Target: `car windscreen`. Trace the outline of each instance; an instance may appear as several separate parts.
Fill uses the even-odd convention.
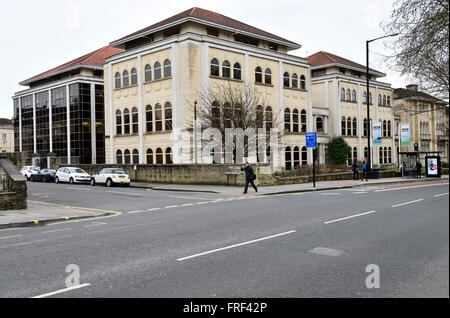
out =
[[[40,171],[40,168],[38,167],[31,167],[30,170],[36,171]]]
[[[56,170],[50,169],[46,171],[49,173],[56,173]]]
[[[117,170],[113,169],[111,173],[114,174],[126,174],[126,171],[122,170]]]
[[[83,169],[77,168],[73,168],[75,169],[70,169],[70,172],[73,173],[79,173],[86,174],[86,173]]]

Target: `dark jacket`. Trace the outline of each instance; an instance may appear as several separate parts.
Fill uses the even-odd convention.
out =
[[[251,166],[247,166],[243,168],[241,168],[241,171],[245,171],[246,180],[251,180],[255,179],[252,177],[256,175],[255,174]]]
[[[352,167],[352,171],[354,172],[358,171],[358,164],[357,163],[353,163]]]

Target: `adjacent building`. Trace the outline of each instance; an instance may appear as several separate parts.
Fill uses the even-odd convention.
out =
[[[24,153],[27,164],[32,164],[42,167],[48,167],[51,156],[56,158],[61,164],[76,164],[105,163],[105,155],[104,134],[105,130],[104,115],[104,99],[103,64],[107,58],[124,50],[107,46],[102,48],[21,82],[20,85],[29,86],[25,90],[17,92],[13,97],[14,109],[14,129],[15,151]]]
[[[181,140],[192,139],[192,133],[181,132],[192,128],[193,106],[200,94],[229,85],[237,89],[247,89],[262,95],[267,102],[261,112],[263,120],[260,128],[276,127],[286,131],[281,138],[279,150],[271,155],[275,166],[290,169],[298,165],[312,163],[312,152],[307,152],[304,134],[312,129],[311,122],[312,116],[310,70],[307,59],[288,54],[293,50],[300,48],[299,44],[211,11],[198,8],[192,8],[113,42],[111,46],[126,50],[107,59],[104,70],[105,85],[106,163],[170,164],[195,163],[192,147],[186,151]],[[199,156],[199,164],[203,159]]]
[[[3,153],[10,153],[14,152],[14,126],[11,120],[9,119],[4,118],[0,118],[0,134],[1,138],[0,143],[0,152]]]
[[[368,157],[368,141],[367,137],[371,132],[372,122],[380,122],[382,126],[382,145],[371,146],[371,152],[372,164],[380,167],[391,165],[397,162],[394,132],[394,115],[393,111],[394,93],[391,84],[380,81],[386,74],[371,68],[369,72],[369,96],[367,96],[367,87],[366,66],[328,52],[320,51],[308,57],[311,67],[313,127],[318,133],[318,139],[321,164],[326,161],[327,144],[333,136],[342,136],[350,146],[352,150],[351,155],[348,159],[349,166],[354,160],[362,161]],[[367,101],[369,105],[370,117],[367,119]]]
[[[399,88],[394,90],[396,124],[409,124],[410,134],[410,143],[408,147],[400,147],[396,149],[401,152],[412,152],[416,151],[423,152],[440,152],[441,160],[448,163],[448,110],[444,111],[449,105],[444,101],[418,90],[418,85],[411,84],[404,88]],[[398,139],[399,137],[396,132],[396,140],[398,146],[399,144]],[[426,154],[421,154],[422,159]]]

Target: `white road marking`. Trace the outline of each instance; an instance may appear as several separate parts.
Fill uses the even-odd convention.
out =
[[[338,195],[341,193],[322,193],[322,195]]]
[[[193,203],[189,203],[187,204],[183,204],[180,206],[185,207],[192,206],[195,204]]]
[[[152,209],[147,209],[147,211],[154,211],[162,209],[160,208],[150,208]]]
[[[434,195],[435,198],[447,195],[450,193],[446,192],[448,193],[443,193],[438,195]]]
[[[32,297],[33,298],[43,298],[66,292],[73,290],[79,289],[85,287],[90,286],[90,284],[88,283],[84,284],[83,284],[67,288],[59,290],[45,294],[40,295]]]
[[[46,231],[41,232],[43,233],[49,233],[58,232],[70,230],[72,228],[65,228],[63,229],[54,230]]]
[[[83,226],[86,227],[92,227],[106,225],[108,224],[106,223],[95,222],[95,223],[88,225]]]
[[[182,196],[169,196],[172,198],[180,198],[184,199],[199,200],[207,200],[207,198],[194,197]]]
[[[395,205],[391,206],[394,207],[392,208],[402,206],[418,202],[425,200],[423,199],[419,199],[417,200],[411,201]]]
[[[397,188],[393,188],[378,190],[373,191],[376,192],[380,192],[393,191],[407,189],[416,188],[429,187],[434,186],[438,186],[447,185],[448,187],[448,183],[440,183],[438,184],[422,185],[418,186],[402,187]]]
[[[197,257],[206,255],[225,250],[233,248],[251,244],[262,241],[267,240],[278,237],[283,236],[297,232],[294,230],[292,231],[291,231],[262,238],[237,244],[209,251],[201,253],[186,257],[178,259],[176,260],[178,261],[182,261],[190,259]]]
[[[351,216],[338,219],[326,222],[323,224],[330,224],[345,220],[357,217],[366,215],[375,213],[377,211],[368,211],[370,212],[360,213],[362,214],[353,215]]]
[[[369,192],[359,191],[357,192],[353,192],[353,194],[366,194]]]
[[[178,208],[180,206],[178,205],[174,205],[172,206],[168,206],[164,208],[166,209]]]
[[[144,195],[131,193],[125,192],[111,191],[107,191],[105,192],[110,193],[124,195],[137,197],[141,197]]]
[[[21,237],[24,235],[14,235],[14,236],[0,237],[0,239],[7,239]]]
[[[195,204],[199,205],[203,205],[209,203],[207,202],[198,202]]]
[[[145,212],[142,210],[134,210],[136,211],[132,211],[128,212],[129,214],[140,213]]]
[[[87,191],[91,191],[91,188],[82,188],[70,187],[66,187],[66,189],[74,190]]]

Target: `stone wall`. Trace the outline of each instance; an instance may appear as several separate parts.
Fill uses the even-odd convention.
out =
[[[9,159],[4,154],[0,154],[0,176],[1,180],[0,193],[0,210],[10,210],[27,209],[27,187],[26,180],[19,171]]]

